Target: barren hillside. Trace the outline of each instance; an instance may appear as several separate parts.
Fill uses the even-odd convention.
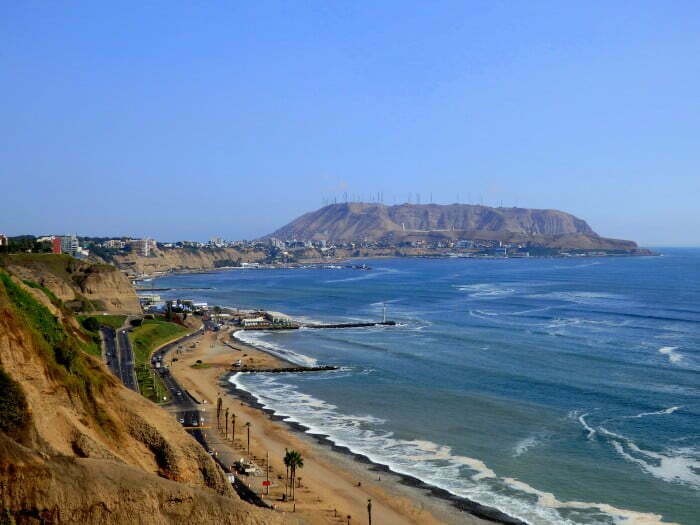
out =
[[[395,243],[410,240],[437,238],[450,239],[490,239],[535,244],[539,246],[570,249],[633,250],[638,246],[632,241],[623,241],[601,237],[583,220],[563,211],[519,208],[499,208],[462,204],[442,205],[432,204],[420,205],[406,204],[391,206],[372,203],[344,203],[330,205],[299,217],[268,236],[286,240],[294,239],[303,240],[325,239],[336,242],[385,241]]]

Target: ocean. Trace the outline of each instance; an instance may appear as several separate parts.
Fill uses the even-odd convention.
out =
[[[309,321],[338,322],[380,320],[386,303],[387,317],[399,323],[394,327],[238,333],[239,338],[299,364],[338,364],[339,371],[309,374],[237,375],[232,380],[273,411],[389,468],[535,524],[681,523],[685,525],[700,524],[700,249],[664,249],[661,257],[514,259],[384,259],[360,261],[372,267],[371,272],[350,269],[242,270],[162,277],[153,282],[157,286],[211,288],[163,292],[163,296],[195,299],[232,307],[273,309]]]

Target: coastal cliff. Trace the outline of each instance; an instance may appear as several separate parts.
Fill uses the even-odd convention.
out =
[[[73,316],[51,292],[24,284],[20,278],[0,269],[0,503],[2,523],[76,523],[87,524],[120,523],[187,523],[274,524],[283,522],[279,516],[244,503],[237,497],[218,466],[194,439],[185,432],[169,414],[119,383],[102,364],[82,351],[86,336]]]
[[[74,311],[100,311],[125,314],[142,312],[138,298],[128,278],[113,265],[95,264],[78,260],[67,255],[47,254],[14,254],[5,256],[0,261],[8,270],[24,280],[33,282],[46,288]]]
[[[262,260],[267,256],[264,252],[250,249],[222,248],[159,248],[153,249],[150,255],[146,257],[133,253],[115,255],[114,262],[123,270],[138,274],[144,274],[165,273],[175,271],[196,271],[209,270],[226,266],[234,266],[243,262],[254,262]]]

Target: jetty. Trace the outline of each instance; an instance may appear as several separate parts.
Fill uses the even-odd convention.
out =
[[[329,324],[302,324],[301,327],[308,328],[318,329],[329,328],[358,328],[362,327],[383,326],[395,326],[397,322],[390,320],[386,321],[374,322],[341,323]]]
[[[134,287],[135,291],[147,291],[151,292],[156,291],[161,291],[182,290],[211,290],[215,288],[211,287]]]
[[[283,367],[261,368],[250,368],[245,366],[237,367],[235,365],[231,367],[232,371],[252,373],[300,373],[307,372],[330,371],[338,370],[339,366],[333,366],[329,365],[306,367],[301,366],[297,367]]]

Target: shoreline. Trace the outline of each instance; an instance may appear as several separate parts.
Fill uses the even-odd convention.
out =
[[[504,525],[528,525],[526,522],[508,515],[498,509],[490,507],[454,494],[445,489],[430,484],[413,475],[397,472],[386,465],[372,460],[365,455],[354,451],[347,447],[335,443],[328,435],[311,432],[309,427],[295,421],[291,421],[260,403],[255,395],[239,387],[230,381],[236,374],[248,372],[229,372],[220,376],[219,386],[248,406],[265,414],[273,421],[285,424],[290,430],[311,438],[317,444],[327,448],[334,453],[344,455],[369,466],[372,471],[390,474],[398,478],[400,483],[406,486],[420,490],[428,495],[446,502],[461,512],[466,513],[477,518]],[[247,346],[249,343],[240,343]],[[257,350],[265,352],[254,347]]]
[[[415,476],[393,470],[387,465],[373,460],[365,455],[354,451],[348,447],[335,443],[328,434],[312,432],[310,428],[298,422],[289,420],[287,416],[280,415],[274,410],[263,405],[254,394],[238,386],[230,381],[240,374],[255,373],[255,370],[231,370],[218,376],[218,386],[224,389],[232,396],[254,409],[266,415],[272,420],[283,424],[290,430],[301,434],[309,438],[320,446],[324,447],[337,454],[341,454],[354,460],[370,466],[370,470],[390,474],[397,477],[399,482],[404,485],[421,491],[431,497],[447,502],[456,509],[475,517],[504,525],[529,525],[525,521],[507,514],[499,509],[482,504],[465,497],[459,496],[447,490],[431,484]],[[261,352],[283,363],[295,367],[299,367],[295,363],[271,353],[268,349],[242,340],[235,335],[237,331],[232,331],[230,335],[236,344],[251,350]]]
[[[461,254],[410,254],[398,256],[389,254],[385,255],[379,255],[349,256],[320,262],[314,261],[293,263],[299,266],[281,265],[270,264],[263,267],[242,267],[234,266],[203,268],[173,269],[155,274],[147,274],[134,280],[161,278],[174,275],[211,274],[220,272],[236,270],[273,270],[296,269],[308,269],[300,266],[320,266],[328,264],[336,264],[360,260],[405,259],[449,259],[472,260],[519,260],[542,259],[569,259],[574,260],[604,258],[637,257],[659,257],[665,254],[649,250],[650,253],[618,253],[587,255],[546,255],[518,256],[505,257],[493,255],[485,255],[473,256]],[[118,265],[114,265],[121,271],[126,271]]]

